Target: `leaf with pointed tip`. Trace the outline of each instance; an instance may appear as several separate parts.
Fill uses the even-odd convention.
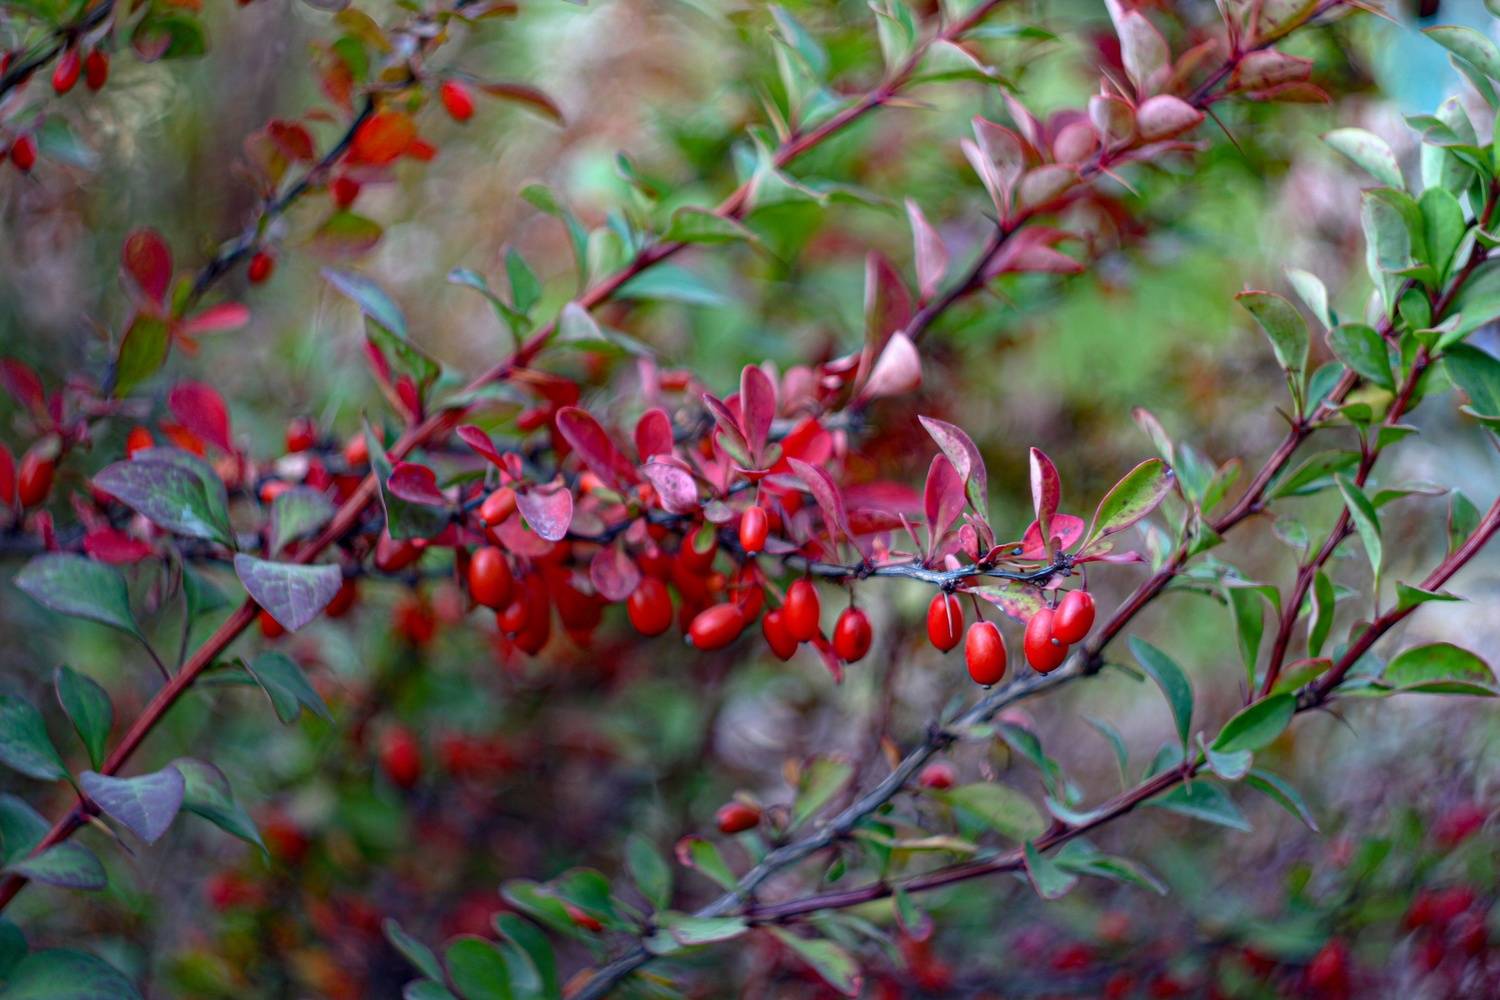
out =
[[[718,244],[741,241],[759,245],[760,238],[738,221],[697,206],[684,206],[674,211],[666,229],[661,238],[665,242],[704,244]]]
[[[710,307],[730,304],[731,298],[691,271],[672,265],[659,265],[634,276],[617,289],[616,297],[624,299],[667,301]]]
[[[1012,840],[1026,840],[1040,835],[1046,827],[1046,822],[1030,799],[1020,792],[1008,786],[992,783],[975,783],[958,787],[941,793],[941,797],[952,806],[970,813],[1002,836]]]
[[[114,463],[95,475],[93,482],[96,487],[130,507],[159,527],[176,534],[215,541],[233,548],[233,538],[227,515],[227,500],[220,502],[215,494],[211,494],[196,466],[176,457],[168,459],[161,454],[169,449],[148,449],[132,459]],[[211,473],[221,494],[224,485]]]
[[[393,493],[387,484],[394,470],[380,441],[367,423],[365,433],[371,468],[375,474],[380,487],[380,496],[385,513],[387,531],[393,540],[424,539],[434,537],[447,525],[448,518],[445,510],[423,504],[410,503]]]
[[[54,686],[59,702],[68,716],[87,751],[92,765],[97,768],[103,761],[107,741],[113,721],[113,708],[107,692],[91,678],[63,665],[54,672]]]
[[[634,440],[639,461],[644,463],[657,456],[670,456],[673,452],[675,443],[670,418],[666,412],[657,406],[644,412],[637,422],[634,433]]]
[[[1286,299],[1274,293],[1262,291],[1246,291],[1235,295],[1236,300],[1250,312],[1269,339],[1279,365],[1299,383],[1307,368],[1309,337],[1306,323],[1302,316]]]
[[[813,496],[821,512],[829,534],[836,543],[840,537],[852,538],[845,508],[842,492],[824,468],[812,465],[797,458],[788,458],[789,465]]]
[[[1384,140],[1370,132],[1359,128],[1347,127],[1333,130],[1323,136],[1324,142],[1347,157],[1383,185],[1392,188],[1403,189],[1405,185],[1396,156]]]
[[[301,668],[284,654],[274,650],[262,652],[255,660],[244,663],[247,670],[267,694],[280,721],[290,723],[298,717],[301,708],[305,707],[324,720],[331,721],[332,717],[321,697],[307,680]]]
[[[1185,749],[1188,743],[1193,707],[1193,695],[1190,683],[1179,665],[1160,649],[1136,636],[1130,636],[1129,643],[1132,653],[1145,671],[1156,683],[1166,697],[1175,722],[1181,746]]]
[[[1335,479],[1348,511],[1359,535],[1373,571],[1378,578],[1383,557],[1383,547],[1379,517],[1369,499],[1355,482],[1344,474],[1337,474]]]
[[[1245,779],[1245,784],[1260,791],[1275,801],[1305,824],[1312,832],[1319,832],[1319,826],[1299,792],[1291,785],[1275,774],[1259,770],[1252,770]]]
[[[1456,55],[1465,60],[1493,80],[1500,80],[1500,48],[1485,35],[1469,27],[1453,25],[1443,25],[1423,29],[1424,34]]]
[[[1030,460],[1030,486],[1038,528],[1049,558],[1053,555],[1052,546],[1051,520],[1057,514],[1061,493],[1060,478],[1052,461],[1039,449],[1032,447],[1029,452]]]
[[[744,917],[728,917],[706,918],[668,911],[659,915],[658,923],[667,930],[678,944],[689,947],[733,940],[750,930]]]
[[[555,419],[556,427],[585,465],[611,487],[618,487],[623,482],[631,482],[634,478],[634,469],[615,444],[598,420],[585,410],[575,406],[567,406],[558,410]]]
[[[32,852],[46,836],[50,829],[49,821],[23,800],[14,794],[4,793],[0,795],[0,852],[0,862],[7,863],[24,857]]]
[[[331,286],[354,302],[365,316],[389,332],[404,340],[408,336],[405,318],[398,306],[374,281],[358,273],[329,268],[324,268],[322,274]]]
[[[973,509],[981,517],[988,517],[987,488],[987,472],[978,448],[967,434],[955,425],[924,416],[919,416],[919,420],[964,481],[966,494]]]
[[[58,780],[66,776],[67,771],[47,732],[43,718],[34,706],[17,696],[0,693],[0,763],[29,776],[44,781]]]
[[[235,558],[234,567],[237,575],[252,598],[287,631],[296,631],[314,620],[335,596],[342,585],[343,577],[339,567],[334,565],[307,565],[267,561],[239,553]]]
[[[141,995],[131,980],[108,963],[92,954],[71,949],[47,949],[30,953],[12,969],[0,994],[6,1000],[141,1000]]]
[[[48,609],[66,615],[94,621],[136,636],[141,634],[130,608],[128,591],[123,577],[115,568],[72,554],[50,553],[34,557],[15,578],[16,587]]]
[[[1365,324],[1350,323],[1341,325],[1329,331],[1327,339],[1329,347],[1336,357],[1357,374],[1377,386],[1394,391],[1396,382],[1392,373],[1388,347],[1377,331]]]
[[[1252,828],[1239,809],[1221,787],[1208,781],[1199,780],[1188,784],[1179,785],[1170,791],[1147,801],[1148,805],[1165,809],[1182,815],[1242,831],[1248,831]]]
[[[1044,604],[1043,596],[1039,587],[1019,581],[1002,581],[998,583],[980,586],[971,586],[960,588],[966,593],[970,593],[994,605],[1009,617],[1019,623],[1025,624]]]
[[[626,841],[626,866],[634,882],[645,898],[658,910],[664,909],[670,904],[672,891],[672,876],[671,869],[659,853],[645,837],[639,834],[632,834]]]
[[[97,856],[83,845],[72,842],[64,842],[53,845],[35,856],[25,857],[5,866],[4,872],[21,876],[38,882],[63,888],[92,891],[103,889],[108,883],[106,872]],[[8,992],[0,992],[0,997],[10,996]]]
[[[963,482],[946,456],[939,454],[934,456],[930,465],[924,490],[924,510],[928,527],[927,553],[930,558],[938,543],[946,534],[961,513],[966,503]]]
[[[166,321],[158,317],[142,313],[134,316],[121,341],[115,363],[114,396],[124,397],[158,371],[166,361],[171,339],[170,331]]]
[[[862,990],[863,980],[858,964],[850,954],[833,941],[821,939],[815,940],[800,937],[785,928],[773,927],[768,928],[788,949],[799,956],[830,988],[843,995],[853,997],[858,996]]]
[[[1147,869],[1128,859],[1099,852],[1080,840],[1072,840],[1056,853],[1055,860],[1059,867],[1076,874],[1103,878],[1144,888],[1159,895],[1167,895],[1167,886]]]
[[[383,922],[382,927],[384,934],[393,947],[404,957],[423,975],[434,980],[443,980],[442,969],[433,951],[426,945],[405,931],[394,918],[388,917]]]
[[[539,487],[517,492],[517,506],[526,522],[538,536],[549,541],[557,541],[565,537],[572,523],[574,504],[572,493],[565,486]]]
[[[1401,691],[1419,693],[1453,693],[1491,696],[1498,693],[1495,675],[1487,663],[1474,653],[1449,643],[1438,642],[1404,650],[1388,664],[1382,676],[1384,681]]]
[[[1123,531],[1151,513],[1162,501],[1170,490],[1174,479],[1172,472],[1161,459],[1149,459],[1136,466],[1111,488],[1097,506],[1084,548],[1101,538]]]
[[[939,233],[927,220],[915,200],[908,198],[906,202],[907,213],[913,236],[915,266],[918,278],[918,287],[923,300],[932,298],[938,291],[949,264],[949,253]]]
[[[702,837],[688,836],[680,839],[674,846],[674,852],[679,864],[698,872],[727,890],[736,887],[737,880],[716,846]]]
[[[254,822],[235,799],[227,778],[220,769],[211,763],[193,758],[183,757],[170,762],[184,778],[184,792],[182,808],[207,820],[232,835],[257,846],[264,852],[266,848]]]
[[[739,398],[740,411],[739,424],[750,450],[752,460],[759,466],[777,409],[777,393],[775,385],[763,369],[754,365],[746,365],[742,371]]]
[[[325,494],[310,487],[298,485],[291,488],[277,496],[273,501],[269,529],[269,544],[271,553],[279,552],[291,541],[310,536],[323,528],[335,514],[335,507]]]
[[[169,766],[156,772],[131,778],[118,778],[86,770],[79,775],[79,787],[104,813],[119,822],[148,843],[153,843],[163,835],[182,806],[185,790],[185,780],[175,767]]]
[[[1068,893],[1077,883],[1079,877],[1065,870],[1052,859],[1039,852],[1032,841],[1028,840],[1024,846],[1024,863],[1026,872],[1035,890],[1042,898],[1051,900],[1060,898]]]
[[[449,502],[438,487],[435,473],[431,468],[415,463],[402,461],[395,464],[386,480],[386,487],[392,495],[407,503],[445,509]]]
[[[823,809],[847,784],[853,773],[853,767],[848,761],[824,756],[813,760],[802,773],[789,829],[795,829]]]
[[[1227,721],[1211,745],[1212,749],[1222,753],[1259,750],[1274,741],[1289,726],[1296,709],[1296,696],[1290,693],[1280,693],[1255,701]]]

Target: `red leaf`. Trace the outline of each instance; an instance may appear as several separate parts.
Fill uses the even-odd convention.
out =
[[[0,506],[8,506],[14,503],[16,492],[15,462],[13,454],[8,447],[0,442]]]
[[[636,426],[634,435],[638,458],[643,463],[658,455],[672,455],[675,445],[670,418],[665,411],[659,408],[652,408],[643,413]]]
[[[964,482],[966,494],[972,507],[982,517],[988,517],[987,494],[987,471],[978,449],[970,437],[956,425],[921,415],[920,422],[937,444]]]
[[[865,322],[866,350],[860,366],[867,369],[873,361],[873,352],[881,348],[890,334],[907,326],[912,316],[912,304],[910,295],[900,275],[887,258],[877,252],[870,252],[866,258],[864,311]]]
[[[1033,447],[1030,451],[1030,484],[1037,521],[1049,558],[1053,550],[1051,543],[1052,534],[1051,520],[1057,511],[1060,500],[1060,480],[1054,465],[1042,451]]]
[[[229,413],[223,399],[215,389],[203,383],[185,382],[173,387],[168,398],[168,407],[178,422],[196,436],[228,453],[234,453],[231,437]]]
[[[946,456],[940,454],[933,457],[927,477],[924,493],[924,511],[928,526],[927,552],[929,559],[936,550],[938,541],[943,538],[964,508],[966,501],[963,481]]]
[[[549,541],[558,541],[565,537],[572,521],[574,503],[572,494],[560,484],[554,487],[535,488],[518,493],[517,505],[522,515],[536,534]]]
[[[915,265],[918,278],[919,293],[924,301],[936,294],[949,263],[949,253],[940,235],[927,220],[915,200],[908,198],[906,204],[908,217],[913,235]]]
[[[101,527],[89,532],[83,539],[83,548],[90,557],[97,561],[110,564],[129,564],[137,562],[151,555],[154,551],[152,545],[110,527]]]
[[[723,401],[709,393],[702,393],[702,399],[722,431],[731,436],[743,450],[748,450],[748,443],[742,430],[739,425],[740,416],[737,407],[732,408]]]
[[[355,159],[375,166],[390,163],[406,152],[416,138],[416,127],[410,115],[397,111],[380,111],[371,116],[357,129],[352,144],[351,153]]]
[[[1051,519],[1050,532],[1059,550],[1066,550],[1074,544],[1082,537],[1086,524],[1082,518],[1067,514],[1056,514]],[[1048,558],[1047,546],[1043,542],[1040,526],[1036,520],[1028,526],[1021,543],[1022,552],[1018,558],[1026,560],[1040,560]]]
[[[674,461],[655,459],[646,463],[641,470],[657,492],[663,508],[670,513],[685,514],[694,512],[698,506],[697,485],[691,473]]]
[[[859,394],[860,399],[870,400],[909,393],[921,386],[922,374],[920,357],[914,344],[905,333],[897,332],[890,337],[876,362]]]
[[[813,464],[819,464],[829,460],[833,452],[833,438],[815,417],[807,417],[796,425],[781,442],[783,458],[775,467],[777,471],[790,471],[789,460],[794,457]]]
[[[489,435],[482,429],[474,425],[465,425],[459,427],[456,432],[457,436],[472,449],[496,466],[503,470],[505,466],[503,456],[495,447]]]
[[[567,406],[556,412],[555,421],[558,430],[573,448],[585,465],[608,484],[614,486],[635,480],[634,468],[623,456],[600,423],[588,412],[576,406]]]
[[[250,321],[251,313],[248,307],[239,303],[222,303],[206,309],[184,320],[179,327],[179,333],[191,336],[231,331],[244,327]]]
[[[0,360],[0,382],[20,406],[38,413],[45,412],[45,392],[39,377],[23,362],[9,358]]]
[[[147,228],[133,231],[126,239],[122,249],[122,268],[125,275],[137,290],[159,306],[164,304],[173,269],[172,256],[166,243],[155,231]]]
[[[852,538],[842,497],[838,487],[824,469],[794,458],[789,460],[791,468],[812,494],[822,513],[829,534],[836,542],[840,534]]]
[[[481,82],[474,84],[480,89],[491,96],[527,105],[558,124],[564,124],[563,113],[556,103],[544,92],[536,88],[523,84],[511,82]]]
[[[590,579],[598,593],[611,602],[623,601],[640,585],[641,573],[636,563],[617,546],[609,546],[598,551],[591,562],[589,571]]]
[[[442,507],[447,505],[447,499],[438,488],[435,474],[432,469],[422,465],[404,461],[395,465],[387,481],[387,487],[393,495],[405,501],[425,506]]]
[[[740,416],[739,425],[748,444],[751,460],[759,465],[774,419],[777,407],[776,388],[769,376],[759,366],[747,365],[742,371],[739,399]]]
[[[311,135],[305,127],[298,123],[278,119],[270,121],[266,127],[267,134],[286,158],[293,161],[310,162],[316,158],[315,144]]]

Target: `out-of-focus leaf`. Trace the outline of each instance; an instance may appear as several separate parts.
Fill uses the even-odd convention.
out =
[[[235,799],[227,778],[220,769],[208,762],[183,756],[170,764],[183,776],[184,788],[182,808],[211,822],[233,836],[266,850],[255,823]]]
[[[322,698],[307,680],[301,668],[283,653],[269,649],[245,664],[247,670],[266,692],[280,721],[287,723],[295,721],[303,706],[324,720],[331,721],[332,717]]]
[[[42,716],[32,704],[17,696],[0,693],[0,764],[39,780],[50,781],[64,778],[67,773],[59,754],[48,736]]]
[[[827,985],[837,992],[850,997],[858,996],[863,986],[863,979],[858,964],[848,952],[830,940],[803,938],[786,929],[772,926],[768,929],[789,949],[806,962]]]
[[[21,960],[11,972],[0,995],[5,1000],[141,1000],[141,995],[133,982],[108,963],[90,953],[69,949],[48,949],[31,953]]]
[[[16,587],[48,609],[64,615],[95,621],[136,636],[141,634],[130,607],[128,591],[123,577],[118,570],[77,555],[50,552],[33,558],[14,579]]]
[[[1449,643],[1440,642],[1407,649],[1390,662],[1384,671],[1383,680],[1403,692],[1473,694],[1492,696],[1498,693],[1495,675],[1487,663],[1474,653]]]
[[[1060,898],[1068,893],[1078,882],[1077,876],[1065,870],[1052,859],[1038,851],[1033,842],[1028,840],[1024,846],[1025,869],[1035,890],[1042,898],[1050,900]]]

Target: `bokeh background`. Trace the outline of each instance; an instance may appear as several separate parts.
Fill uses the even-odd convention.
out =
[[[112,888],[89,898],[34,885],[11,911],[34,941],[85,945],[138,974],[158,997],[396,996],[412,972],[378,933],[386,914],[431,944],[459,931],[486,932],[504,878],[545,878],[580,863],[619,873],[625,834],[638,830],[662,845],[710,827],[713,810],[738,789],[786,802],[782,762],[817,752],[847,753],[871,778],[884,772],[883,737],[908,746],[948,701],[974,695],[957,657],[940,658],[918,632],[927,590],[896,583],[859,590],[877,626],[876,650],[837,687],[810,653],[780,665],[749,639],[724,656],[699,656],[671,639],[640,642],[615,607],[588,650],[559,638],[538,658],[501,663],[482,615],[467,616],[452,583],[366,585],[352,623],[319,623],[283,643],[312,674],[338,719],[279,726],[256,689],[208,688],[186,699],[142,755],[142,767],[189,752],[217,762],[266,831],[271,860],[201,823],[181,822],[156,846],[108,851]],[[1087,274],[1007,283],[953,312],[924,343],[924,388],[876,407],[856,448],[864,474],[919,483],[932,452],[917,413],[962,424],[985,451],[996,525],[1026,525],[1026,446],[1052,454],[1064,479],[1064,507],[1085,515],[1118,475],[1153,451],[1130,417],[1138,405],[1216,463],[1241,456],[1251,471],[1281,435],[1282,376],[1232,294],[1249,286],[1285,291],[1284,266],[1318,273],[1346,314],[1360,314],[1368,291],[1357,207],[1362,177],[1317,138],[1336,125],[1360,125],[1385,137],[1414,170],[1415,136],[1402,121],[1461,88],[1443,53],[1403,10],[1394,23],[1364,16],[1293,42],[1336,98],[1332,105],[1224,106],[1198,163],[1132,174],[1136,194],[1116,189],[1127,223],[1098,229]],[[1171,886],[1165,898],[1096,881],[1051,904],[1009,876],[968,884],[925,899],[939,927],[927,955],[875,954],[910,996],[1101,995],[1100,970],[1121,953],[1150,956],[1159,977],[1200,992],[1205,968],[1236,948],[1304,960],[1334,934],[1345,935],[1382,996],[1430,996],[1399,920],[1418,888],[1469,886],[1493,898],[1499,856],[1493,826],[1458,843],[1444,821],[1500,803],[1500,727],[1489,703],[1421,697],[1348,706],[1298,722],[1264,759],[1305,793],[1321,835],[1261,797],[1236,794],[1253,830],[1232,832],[1149,809],[1102,834],[1100,844],[1140,859]],[[576,294],[566,231],[518,195],[527,182],[544,181],[592,227],[635,204],[616,157],[684,202],[710,204],[735,186],[731,154],[778,85],[766,5],[705,0],[598,0],[587,7],[542,1],[443,50],[444,64],[542,86],[564,109],[562,128],[505,103],[485,103],[469,124],[424,118],[436,161],[405,165],[361,194],[361,211],[386,227],[380,247],[358,263],[402,303],[417,343],[457,371],[477,372],[509,344],[484,299],[445,280],[459,266],[502,280],[505,250],[519,249],[543,278],[548,312]],[[320,103],[309,47],[328,36],[329,15],[301,2],[263,0],[205,11],[213,50],[202,60],[146,65],[121,57],[103,94],[58,108],[78,138],[72,164],[0,179],[0,355],[23,358],[55,386],[73,372],[102,372],[126,312],[115,261],[125,233],[151,224],[191,266],[247,221],[259,194],[242,170],[244,138],[271,117],[297,117]],[[955,81],[920,90],[923,107],[885,109],[797,165],[797,173],[840,178],[854,194],[750,220],[771,252],[739,246],[693,251],[680,261],[717,293],[710,304],[640,303],[604,309],[600,319],[727,392],[744,362],[832,358],[860,344],[864,254],[873,248],[910,267],[902,198],[914,198],[954,247],[976,248],[986,233],[982,192],[957,149],[971,115],[1005,116],[998,87]],[[342,438],[382,404],[365,371],[357,314],[321,280],[306,234],[326,205],[294,209],[276,233],[280,265],[269,284],[228,290],[255,313],[248,331],[204,341],[197,357],[173,356],[172,375],[210,380],[230,403],[236,436],[254,455],[275,455],[287,419],[305,415]],[[50,670],[66,662],[105,683],[125,718],[154,690],[150,666],[114,633],[44,613],[8,584],[20,561],[9,558],[0,594],[0,684],[50,705]],[[1166,706],[1151,686],[1111,670],[1022,711],[1091,800],[1117,789],[1114,758],[1087,718],[1109,720],[1141,767],[1171,730]],[[1112,33],[1102,3],[1016,3],[996,23],[1044,26],[1058,38],[987,39],[981,46],[1038,115],[1085,101]],[[1172,593],[1139,620],[1140,630],[1190,669],[1200,719],[1224,719],[1239,705],[1241,674],[1228,611],[1210,596]],[[1396,448],[1387,480],[1434,480],[1486,503],[1500,485],[1493,447],[1451,405],[1437,400],[1412,419],[1442,445]],[[1495,662],[1500,653],[1500,562],[1486,556],[1452,585],[1470,601],[1425,607],[1397,642],[1451,638]],[[783,4],[824,42],[841,86],[869,84],[878,64],[871,13],[862,2]],[[705,995],[814,996],[763,946],[710,951],[697,961]],[[1446,500],[1417,495],[1388,523],[1389,580],[1411,578],[1441,555]],[[1287,582],[1295,555],[1259,523],[1213,554],[1255,579]],[[372,747],[396,723],[420,735],[426,771],[416,790],[402,793],[375,771]],[[1036,778],[999,743],[960,746],[953,758],[966,779],[1002,775],[1030,788]],[[586,404],[623,420],[637,412],[627,361]],[[1146,571],[1122,566],[1090,575],[1102,608],[1111,608]],[[418,644],[401,624],[417,599],[437,617],[436,635]],[[1440,23],[1491,24],[1481,2],[1442,2]],[[108,436],[65,472],[74,481],[121,449]],[[1290,505],[1314,529],[1334,516],[1327,497]],[[1335,573],[1352,587],[1366,585],[1364,558],[1352,548]],[[17,408],[0,398],[0,437],[21,450]],[[452,776],[459,745],[484,758],[468,777]],[[685,875],[682,900],[708,899],[713,886]],[[0,782],[36,802],[37,790],[8,772]]]

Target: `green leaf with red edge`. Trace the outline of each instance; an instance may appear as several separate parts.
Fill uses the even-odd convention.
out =
[[[172,256],[169,247],[158,233],[148,228],[136,229],[128,235],[122,247],[121,256],[122,275],[126,281],[127,290],[139,294],[159,307],[164,305],[173,270]]]
[[[134,388],[157,372],[165,362],[169,350],[170,334],[167,322],[160,318],[138,313],[132,320],[120,344],[115,363],[114,396],[121,397],[128,395]]]
[[[95,621],[135,636],[142,634],[130,608],[128,589],[123,576],[114,568],[74,554],[50,553],[34,557],[15,578],[17,588],[48,609],[64,615]]]
[[[1161,459],[1149,459],[1139,464],[1118,481],[1101,500],[1096,510],[1083,547],[1085,549],[1100,538],[1125,530],[1151,513],[1162,501],[1170,490],[1174,479],[1173,473]]]
[[[234,570],[251,597],[287,631],[296,631],[314,620],[334,597],[342,585],[342,573],[337,565],[305,565],[264,560],[241,553],[234,558]]]
[[[967,593],[971,593],[996,606],[1006,615],[1019,623],[1026,623],[1044,604],[1041,590],[1036,586],[1017,581],[1002,580],[996,583],[960,588]]]
[[[309,238],[309,246],[316,253],[327,258],[344,259],[360,256],[372,250],[379,242],[383,235],[383,228],[375,221],[351,211],[337,211],[324,220]]]
[[[811,939],[799,937],[788,929],[773,926],[768,928],[786,947],[801,958],[829,987],[846,996],[854,997],[860,994],[863,984],[863,979],[858,963],[848,952],[832,941],[824,939]]]
[[[1500,694],[1493,671],[1483,658],[1451,643],[1440,642],[1407,649],[1394,658],[1387,666],[1381,678],[1400,692],[1492,696]]]
[[[988,517],[987,484],[987,472],[980,452],[972,440],[963,430],[952,424],[920,415],[918,419],[964,481],[966,494],[974,511],[982,517]]]

